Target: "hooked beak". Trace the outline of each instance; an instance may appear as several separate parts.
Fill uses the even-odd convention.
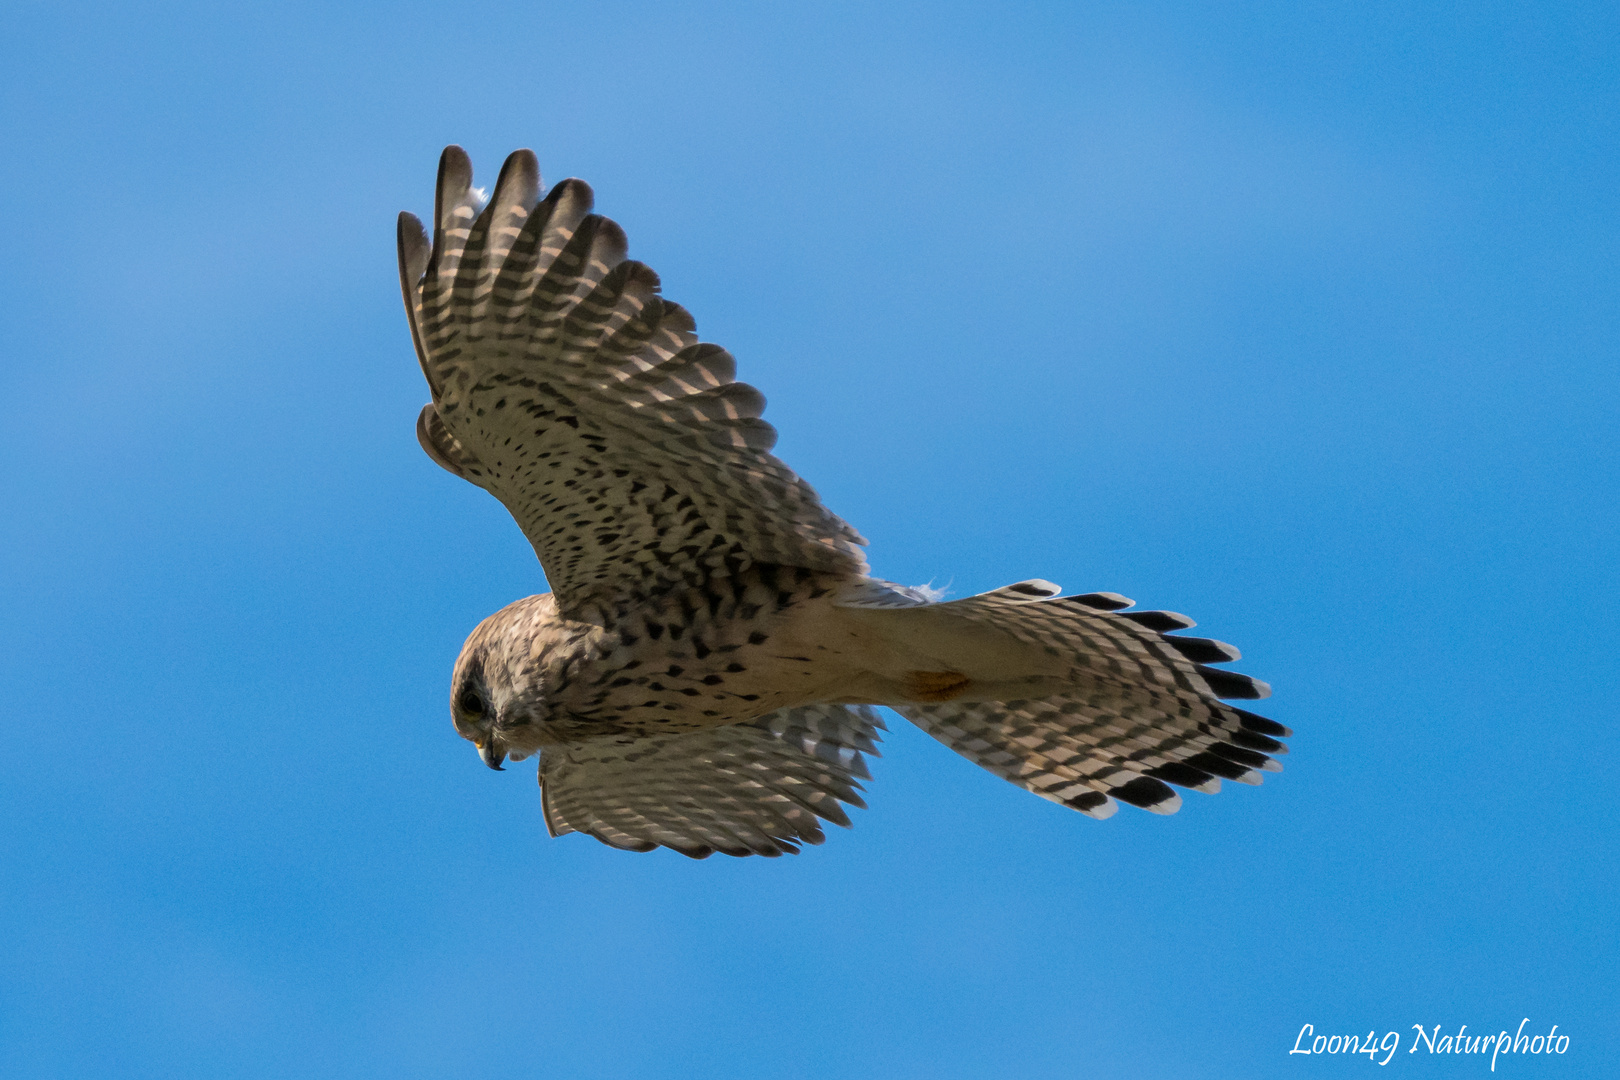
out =
[[[499,749],[495,738],[492,734],[489,739],[478,745],[480,757],[489,768],[498,771],[504,771],[503,765],[506,755],[504,749]]]

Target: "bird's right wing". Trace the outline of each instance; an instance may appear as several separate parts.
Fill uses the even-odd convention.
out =
[[[870,778],[862,755],[876,755],[882,721],[867,706],[817,705],[777,711],[753,721],[679,735],[610,738],[543,749],[539,772],[545,821],[553,836],[582,831],[615,848],[648,852],[660,845],[697,859],[717,851],[734,856],[797,853],[799,843],[820,844],[824,839],[818,817],[849,827],[841,802],[864,808],[858,780]]]
[[[401,214],[399,236],[401,280],[412,333],[433,400],[418,418],[418,438],[438,464],[491,492],[509,509],[536,550],[563,613],[574,618],[590,602],[699,584],[764,562],[854,577],[865,571],[861,536],[823,505],[809,485],[769,452],[777,436],[760,416],[765,400],[752,386],[735,381],[731,354],[697,340],[691,315],[659,294],[659,278],[647,266],[626,259],[625,233],[611,221],[591,212],[592,192],[582,181],[565,180],[540,199],[540,175],[533,154],[522,150],[509,158],[488,201],[472,185],[471,165],[459,147],[449,147],[441,162],[432,242],[414,216]]]

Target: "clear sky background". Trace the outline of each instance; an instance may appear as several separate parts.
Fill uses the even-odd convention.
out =
[[[1366,1058],[1289,1056],[1299,1031],[1402,1034],[1389,1076],[1488,1076],[1488,1062],[1407,1054],[1415,1024],[1569,1034],[1563,1057],[1498,1061],[1495,1076],[1611,1076],[1620,1048],[1615,820],[1620,230],[1620,11],[1612,3],[888,4],[84,4],[11,0],[0,13],[3,423],[0,427],[0,1073],[7,1077],[1164,1078],[1382,1075]],[[547,180],[585,176],[642,258],[769,399],[781,455],[868,537],[876,574],[967,594],[1035,575],[1188,613],[1277,689],[1263,711],[1297,730],[1284,773],[1157,817],[1128,809],[1100,824],[1013,789],[893,717],[865,813],[798,858],[692,861],[546,837],[531,767],[491,774],[448,723],[450,663],[479,618],[545,584],[528,546],[498,503],[429,462],[412,433],[426,390],[411,349],[395,276],[394,214],[430,211],[436,156],[448,142],[464,144],[487,182],[512,148],[535,147]]]

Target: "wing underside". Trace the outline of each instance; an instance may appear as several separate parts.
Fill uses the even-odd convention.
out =
[[[841,803],[861,807],[860,781],[870,777],[863,756],[876,754],[882,723],[871,709],[863,706],[817,705],[776,712],[750,722],[679,735],[599,740],[543,749],[539,772],[545,818],[552,835],[582,831],[611,846],[640,852],[663,846],[698,859],[717,851],[732,855],[797,853],[799,845],[823,843],[822,819],[850,826]]]
[[[757,389],[734,380],[734,360],[721,348],[699,342],[689,313],[660,295],[657,275],[627,258],[623,230],[591,211],[592,193],[582,181],[565,180],[540,199],[538,166],[527,150],[511,155],[488,201],[474,188],[467,156],[452,146],[441,163],[432,243],[408,213],[399,222],[401,278],[414,341],[433,399],[418,422],[418,439],[435,462],[491,492],[507,506],[532,544],[566,613],[590,597],[689,585],[765,562],[854,576],[864,571],[860,535],[824,507],[809,486],[769,452],[776,439]]]

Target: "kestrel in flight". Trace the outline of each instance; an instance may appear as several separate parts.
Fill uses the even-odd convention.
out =
[[[617,848],[645,851],[661,845],[690,856],[790,853],[824,839],[818,818],[846,825],[883,725],[872,706],[886,706],[983,768],[1046,799],[1104,819],[1122,802],[1166,815],[1181,806],[1173,785],[1213,793],[1223,778],[1252,784],[1273,770],[1289,729],[1223,701],[1267,697],[1267,684],[1211,665],[1239,659],[1231,645],[1171,633],[1194,625],[1174,612],[1126,610],[1133,602],[1112,592],[1060,597],[1057,585],[1034,579],[955,601],[869,577],[858,532],[822,505],[814,490],[774,456],[761,393],[735,379],[731,354],[698,340],[688,311],[660,295],[657,274],[627,256],[621,227],[594,213],[591,188],[566,179],[542,197],[536,158],[527,150],[509,156],[489,198],[473,186],[469,157],[452,145],[440,160],[431,242],[414,215],[399,216],[400,275],[412,336],[433,399],[418,416],[417,437],[433,461],[500,499],[531,543],[554,592],[521,599],[484,620],[467,640],[452,674],[451,719],[491,768],[538,754],[543,816],[552,835],[581,831]]]

